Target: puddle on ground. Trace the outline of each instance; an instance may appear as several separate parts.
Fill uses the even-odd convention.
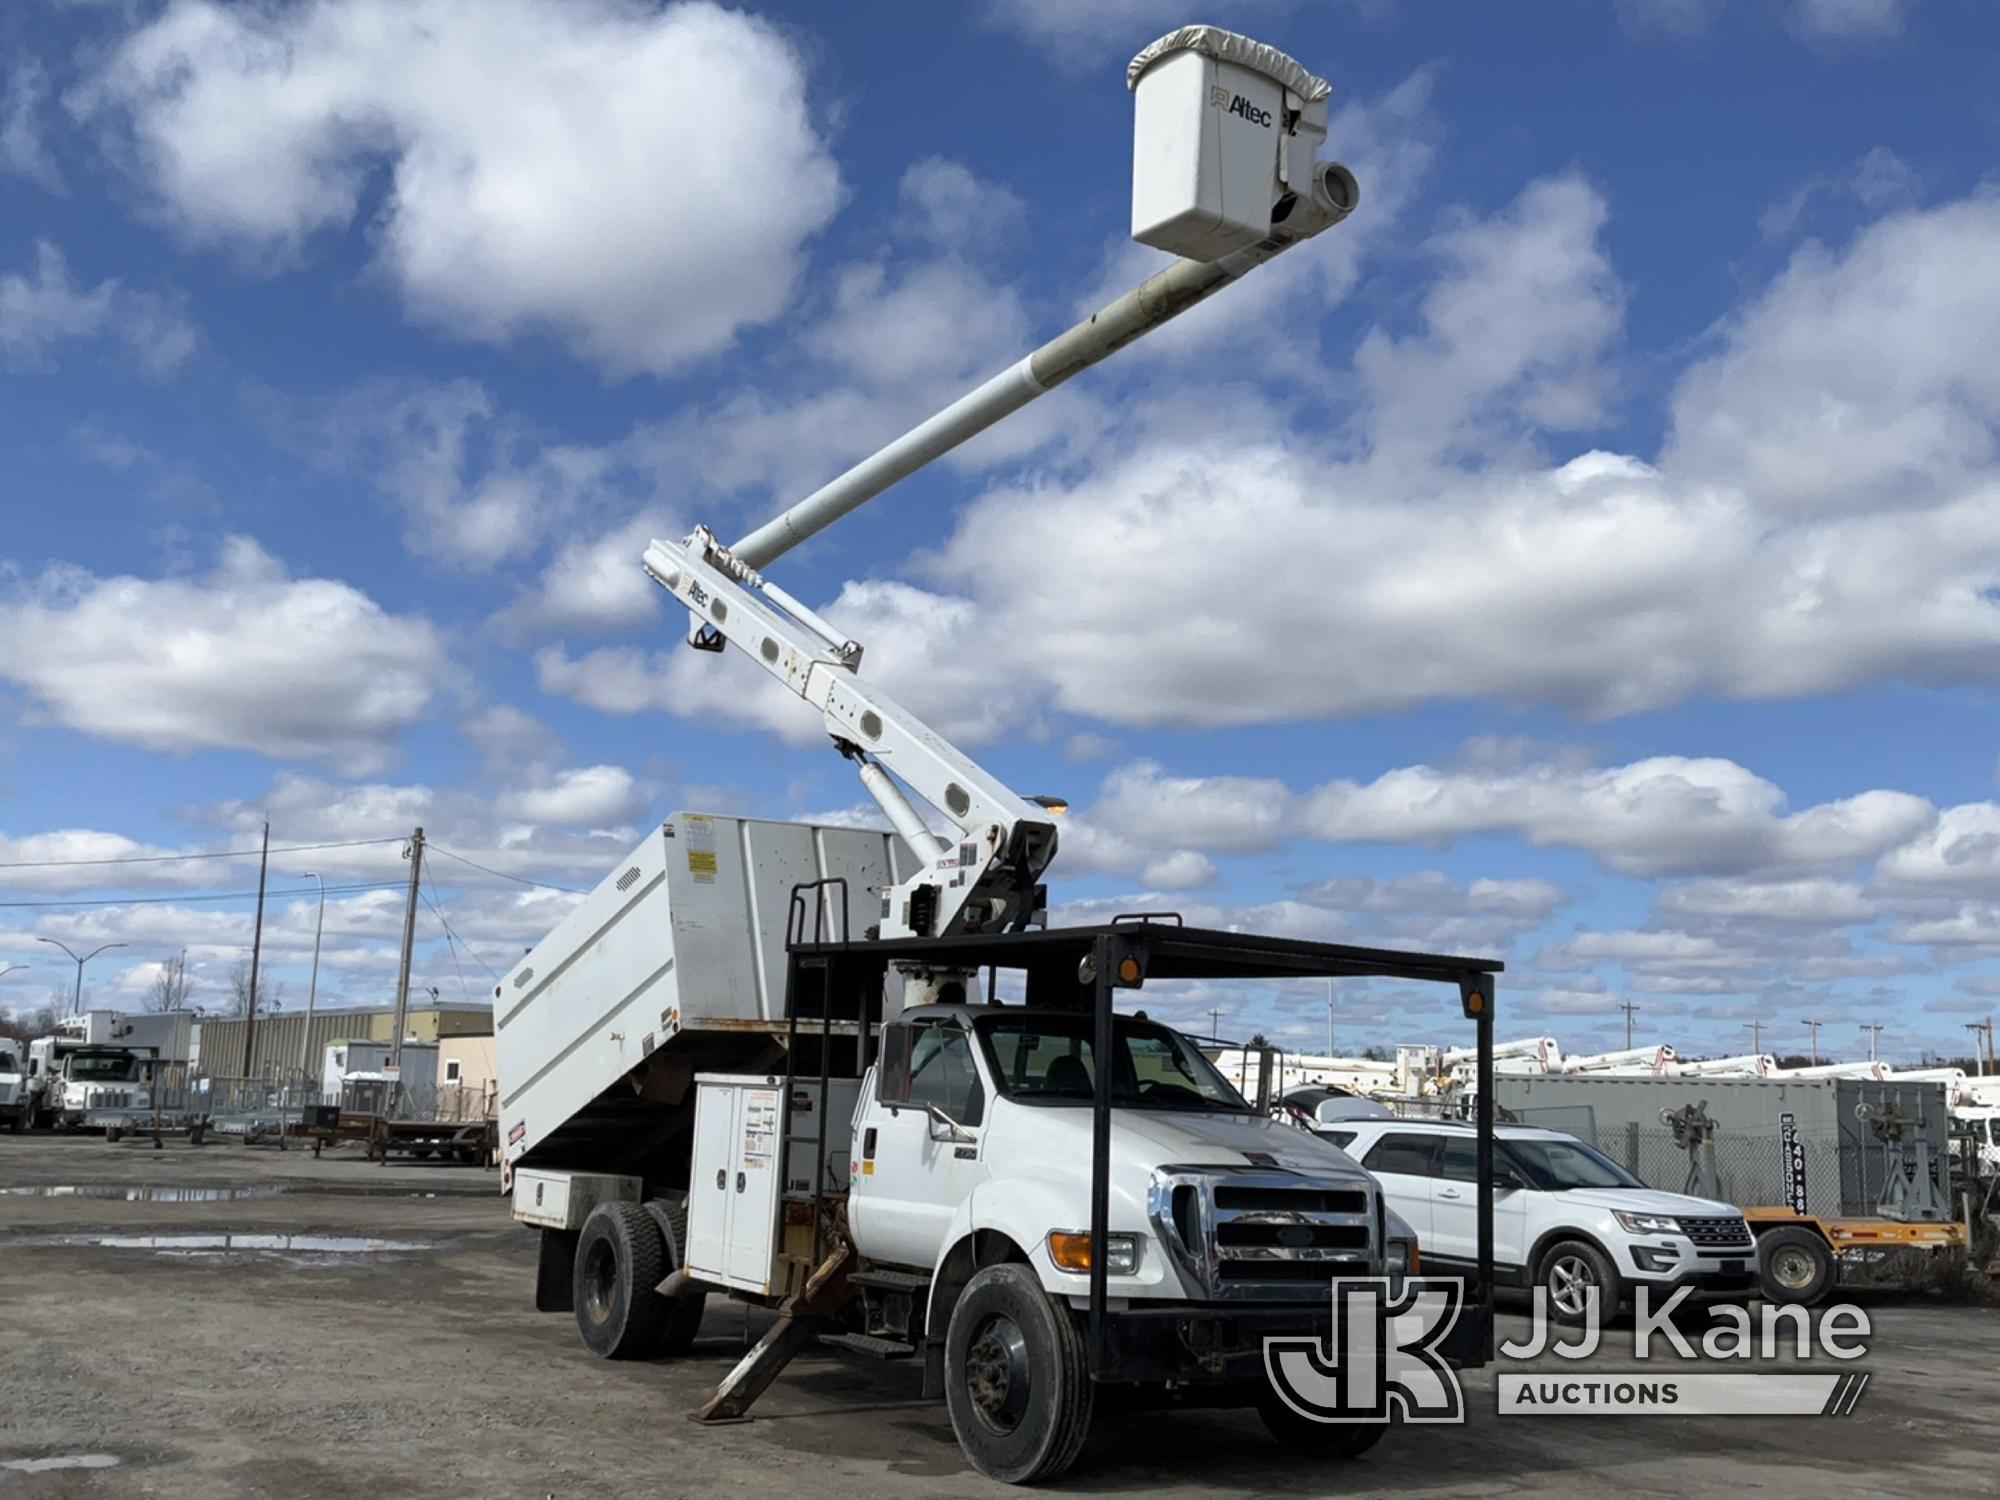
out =
[[[142,1250],[166,1256],[199,1257],[252,1253],[315,1258],[364,1254],[411,1252],[430,1249],[429,1242],[377,1238],[300,1234],[235,1233],[179,1235],[63,1235],[12,1241],[17,1244],[94,1247]]]
[[[118,1457],[106,1454],[75,1454],[40,1458],[0,1459],[0,1471],[31,1473],[78,1469],[103,1469],[118,1466],[121,1461]]]
[[[87,1184],[82,1185],[25,1186],[0,1188],[0,1195],[46,1198],[78,1198],[136,1202],[214,1202],[275,1198],[286,1191],[280,1185],[262,1185],[231,1187],[133,1186],[111,1184]]]
[[[433,1199],[441,1195],[436,1192],[357,1186],[301,1186],[285,1184],[263,1184],[232,1186],[174,1186],[102,1184],[44,1185],[0,1187],[0,1196],[25,1196],[41,1198],[77,1198],[133,1202],[198,1203],[269,1199],[289,1195],[418,1198]]]

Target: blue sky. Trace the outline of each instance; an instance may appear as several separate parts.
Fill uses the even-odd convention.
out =
[[[867,643],[870,672],[1021,790],[1071,798],[1054,890],[1071,916],[1171,905],[1204,922],[1505,956],[1509,1033],[1551,1031],[1577,1052],[1620,1042],[1629,999],[1641,1038],[1700,1052],[1801,1049],[1817,1015],[1824,1049],[1956,1050],[2000,995],[2000,824],[1991,687],[2000,659],[2000,401],[1993,17],[1939,0],[1629,0],[1520,7],[1248,0],[1203,15],[1282,46],[1335,83],[1329,148],[1363,183],[1355,217],[860,512],[771,571]],[[249,938],[249,901],[252,860],[66,864],[247,849],[268,814],[274,845],[345,844],[276,857],[269,940],[283,1004],[303,1001],[313,915],[299,871],[330,881],[324,1001],[376,1001],[393,983],[401,835],[421,821],[440,850],[418,982],[474,997],[655,819],[677,808],[859,818],[859,791],[800,703],[770,694],[746,664],[693,654],[636,564],[647,535],[744,531],[1161,262],[1127,239],[1131,52],[1189,14],[1148,0],[727,9],[605,0],[46,3],[0,16],[0,902],[0,997],[28,1007],[73,970],[36,936],[128,944],[90,967],[97,1003],[135,1003],[163,958],[185,947],[198,1001],[216,1003]],[[1156,1008],[1309,1042],[1325,1035],[1322,996],[1276,992],[1158,996]],[[1451,1038],[1432,997],[1352,985],[1335,998],[1343,1044]]]

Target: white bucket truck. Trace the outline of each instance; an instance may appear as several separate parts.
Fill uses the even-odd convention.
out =
[[[495,987],[501,1126],[514,1217],[541,1231],[537,1307],[572,1311],[585,1345],[606,1358],[685,1353],[712,1292],[774,1307],[780,1315],[698,1415],[737,1419],[808,1340],[913,1363],[980,1472],[1010,1483],[1053,1478],[1076,1458],[1100,1387],[1117,1384],[1169,1401],[1256,1405],[1278,1440],[1327,1456],[1363,1452],[1383,1427],[1312,1422],[1278,1398],[1264,1371],[1266,1336],[1328,1336],[1335,1279],[1401,1275],[1415,1243],[1366,1173],[1333,1146],[1258,1113],[1182,1035],[1125,1005],[1148,983],[1383,975],[1455,985],[1481,1040],[1482,1080],[1490,1084],[1493,962],[1189,929],[1161,916],[1091,928],[1047,929],[1044,875],[1057,849],[1056,800],[1022,798],[861,675],[862,649],[759,571],[841,515],[1161,323],[1346,216],[1357,198],[1351,176],[1312,157],[1325,132],[1327,85],[1281,53],[1199,26],[1148,47],[1129,74],[1140,99],[1133,216],[1146,241],[1185,256],[729,548],[706,529],[648,547],[643,566],[692,613],[694,647],[739,650],[810,705],[894,832],[678,813],[665,821]],[[1481,1271],[1442,1350],[1461,1364],[1491,1357],[1491,1173],[1479,1195]],[[1490,1086],[1479,1147],[1490,1166]]]

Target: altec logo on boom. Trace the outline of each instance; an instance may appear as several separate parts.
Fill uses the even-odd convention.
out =
[[[1453,1278],[1410,1278],[1395,1288],[1385,1277],[1334,1281],[1332,1336],[1326,1345],[1311,1337],[1276,1337],[1265,1340],[1265,1370],[1279,1398],[1297,1414],[1324,1423],[1379,1422],[1456,1423],[1465,1421],[1463,1396],[1456,1374],[1436,1352],[1464,1306],[1464,1282]],[[1642,1370],[1610,1371],[1555,1370],[1501,1371],[1496,1381],[1499,1414],[1847,1415],[1857,1403],[1870,1378],[1861,1371],[1691,1371],[1656,1365]],[[1692,1341],[1675,1323],[1687,1293],[1683,1287],[1655,1309],[1647,1287],[1636,1290],[1632,1358],[1721,1361],[1852,1360],[1866,1354],[1867,1314],[1847,1305],[1828,1309],[1816,1320],[1802,1308],[1765,1306],[1760,1329],[1746,1309],[1722,1304],[1708,1310],[1714,1326]],[[1596,1297],[1590,1296],[1583,1324],[1567,1343],[1553,1339],[1543,1292],[1537,1289],[1529,1338],[1500,1344],[1502,1357],[1525,1362],[1547,1354],[1570,1362],[1597,1352],[1602,1338]]]
[[[1234,95],[1227,89],[1218,86],[1211,89],[1211,105],[1267,128],[1273,124],[1273,117],[1270,111],[1257,107],[1242,95]]]

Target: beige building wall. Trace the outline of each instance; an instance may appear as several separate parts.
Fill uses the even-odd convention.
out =
[[[437,1095],[441,1117],[474,1120],[494,1116],[497,1108],[497,1041],[492,1035],[446,1037],[438,1042]]]

